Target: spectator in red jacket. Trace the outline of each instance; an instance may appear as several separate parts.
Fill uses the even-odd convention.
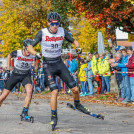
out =
[[[129,47],[128,49],[127,47],[127,52],[129,56],[128,59],[128,63],[125,64],[128,69],[128,75],[130,83],[131,93],[131,100],[134,105],[134,54],[131,47]]]

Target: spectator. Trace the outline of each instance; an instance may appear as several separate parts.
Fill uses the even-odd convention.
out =
[[[38,71],[40,82],[40,86],[43,92],[44,90],[45,92],[45,83],[44,85],[45,81],[45,77],[44,74],[43,65],[41,63],[41,66],[39,70]]]
[[[111,77],[110,70],[110,65],[107,60],[109,59],[106,57],[105,58],[105,54],[100,54],[100,59],[98,65],[99,74],[103,75],[102,77],[101,75],[102,83],[102,88],[101,93],[105,93],[104,92],[106,88],[106,93],[110,93],[110,75]]]
[[[124,103],[130,102],[131,93],[130,90],[130,85],[128,75],[127,73],[122,73],[122,77],[121,92],[121,98],[118,99],[118,100],[123,102]],[[111,65],[115,67],[116,66],[121,67],[121,71],[123,72],[127,72],[128,70],[126,66],[125,65],[127,62],[128,64],[128,57],[126,49],[122,49],[121,51],[122,55],[122,59],[121,63],[118,63]]]
[[[3,81],[2,72],[2,68],[0,68],[0,95],[2,93],[3,87]]]
[[[31,71],[31,78],[33,84],[35,74],[34,63],[33,63],[30,69]]]
[[[115,76],[117,81],[118,89],[118,93],[119,93],[118,97],[121,98],[121,87],[122,77],[121,73],[116,73]],[[119,53],[116,53],[116,55],[117,61],[114,63],[121,63],[122,59],[121,57],[121,53],[117,52]],[[116,66],[115,68],[114,66],[114,70],[117,71],[121,71],[121,67]]]
[[[97,90],[97,94],[100,94],[101,92],[102,85],[101,76],[97,75],[98,73],[98,62],[100,58],[99,59],[99,55],[98,52],[95,52],[93,57],[93,55],[91,55],[91,53],[88,54],[91,60],[91,65],[92,71],[95,76],[95,78],[97,82],[98,87]]]
[[[40,93],[41,92],[40,85],[40,79],[38,75],[36,77],[35,84],[34,93]]]
[[[81,84],[82,88],[82,94],[79,96],[86,96],[88,93],[88,89],[86,81],[85,83],[86,79],[86,71],[83,69],[87,68],[87,64],[85,64],[84,59],[81,59],[80,64],[80,70],[78,76],[80,79]]]
[[[129,47],[128,49],[127,47],[127,52],[129,56],[128,59],[128,63],[125,63],[125,64],[128,69],[128,75],[130,84],[131,96],[131,100],[134,105],[134,73],[130,73],[133,72],[134,72],[134,55],[131,47]]]
[[[109,60],[111,57],[111,55],[109,51],[105,51],[105,58],[106,56]]]
[[[88,60],[87,65],[87,76],[88,78],[87,79],[90,93],[89,94],[91,97],[93,94],[93,83],[92,85],[93,78],[93,74],[91,66],[91,60],[93,55],[91,54],[90,53],[88,57],[87,58],[87,62]]]

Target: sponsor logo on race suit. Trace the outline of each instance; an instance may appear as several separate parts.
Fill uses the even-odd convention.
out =
[[[23,58],[19,56],[17,60],[21,61],[30,62],[34,60],[32,59]]]
[[[52,36],[54,37],[52,37],[46,36],[46,40],[44,41],[56,41],[54,42],[58,41],[63,40],[63,36],[57,37]]]

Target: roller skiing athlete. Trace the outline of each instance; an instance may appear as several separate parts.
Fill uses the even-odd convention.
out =
[[[26,91],[26,97],[24,103],[24,107],[20,116],[21,116],[21,120],[24,120],[29,121],[33,123],[34,119],[33,117],[28,115],[28,111],[31,100],[32,94],[32,85],[30,69],[33,62],[35,62],[35,66],[36,64],[35,59],[38,59],[42,57],[38,53],[35,55],[30,54],[27,49],[27,45],[32,41],[31,39],[27,39],[23,41],[23,50],[16,50],[10,53],[7,58],[7,71],[6,69],[7,77],[7,81],[5,85],[4,89],[0,97],[0,105],[1,105],[3,101],[4,101],[15,85],[19,82],[21,82],[24,87],[25,87]],[[10,64],[11,58],[14,58],[14,67],[11,76],[10,75]]]
[[[86,113],[90,111],[82,105],[81,105],[79,97],[79,90],[76,85],[76,83],[73,77],[73,76],[70,75],[70,73],[63,62],[61,58],[61,50],[64,37],[67,41],[68,41],[74,44],[77,50],[77,53],[81,53],[82,51],[80,47],[79,49],[79,43],[75,40],[69,34],[64,28],[60,27],[59,28],[61,18],[59,14],[55,12],[52,12],[48,14],[47,19],[49,26],[49,27],[41,29],[37,34],[34,39],[32,43],[28,46],[28,50],[31,54],[36,55],[37,53],[34,49],[33,47],[37,45],[40,42],[42,52],[43,60],[43,66],[45,75],[47,79],[47,84],[48,84],[51,91],[51,98],[50,102],[51,110],[51,120],[50,124],[52,125],[52,131],[54,131],[57,124],[58,119],[57,112],[57,102],[58,88],[56,85],[55,79],[55,75],[59,76],[67,85],[72,91],[74,100],[74,103],[75,107],[84,113]]]

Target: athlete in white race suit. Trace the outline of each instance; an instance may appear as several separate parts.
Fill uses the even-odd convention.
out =
[[[4,89],[0,97],[0,106],[2,103],[6,98],[11,91],[18,82],[21,82],[24,87],[25,87],[26,91],[26,95],[24,103],[24,107],[22,112],[26,111],[25,112],[25,113],[28,117],[28,111],[29,105],[31,101],[32,93],[32,87],[31,74],[30,69],[32,64],[35,60],[36,57],[37,57],[40,58],[38,55],[35,57],[34,55],[30,54],[28,50],[27,49],[27,44],[30,44],[32,40],[31,39],[27,39],[23,41],[23,50],[16,50],[10,53],[7,57],[7,71],[6,69],[7,75],[7,81],[5,85]],[[14,67],[11,76],[10,75],[10,64],[11,58],[14,58]],[[37,63],[36,61],[35,63]]]
[[[61,50],[64,37],[67,41],[68,41],[72,43],[77,47],[75,48],[79,48],[79,43],[72,37],[69,34],[64,28],[60,27],[59,28],[60,23],[60,19],[61,19],[59,14],[55,12],[51,12],[47,17],[47,20],[49,24],[49,27],[43,29],[38,32],[33,41],[27,48],[30,53],[36,56],[37,52],[32,48],[40,42],[43,59],[43,63],[45,75],[47,78],[47,84],[49,85],[51,92],[51,102],[50,100],[51,112],[52,115],[51,119],[51,123],[52,127],[57,125],[57,119],[58,121],[57,114],[57,103],[58,87],[56,86],[55,77],[56,75],[60,77],[68,86],[72,91],[74,100],[75,107],[77,108],[83,112],[87,113],[88,111],[84,106],[80,104],[79,95],[79,90],[74,79],[73,80],[73,76],[70,75],[70,73],[64,64],[61,58]]]

